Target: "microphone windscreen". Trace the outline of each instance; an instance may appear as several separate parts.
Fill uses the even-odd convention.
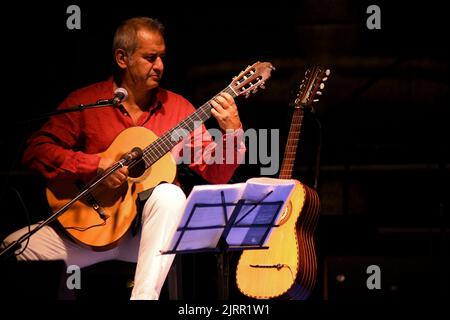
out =
[[[124,88],[117,88],[114,92],[115,96],[120,98],[121,101],[123,101],[127,100],[128,96],[128,93],[126,89]]]

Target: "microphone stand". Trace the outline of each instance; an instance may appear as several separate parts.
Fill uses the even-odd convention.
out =
[[[87,194],[118,169],[129,165],[133,162],[140,159],[142,156],[142,150],[136,150],[139,148],[134,148],[133,151],[129,152],[125,157],[118,161],[112,166],[96,177],[85,187],[71,200],[68,202],[56,212],[51,215],[50,217],[38,224],[35,228],[7,246],[0,252],[0,261],[7,258],[7,257],[18,249],[20,244],[29,238],[38,231],[45,226],[49,224],[55,220],[68,209],[72,205],[81,198]]]
[[[36,118],[30,119],[20,122],[19,123],[21,124],[33,122],[47,118],[54,115],[65,114],[65,113],[76,112],[82,111],[86,109],[105,107],[115,107],[119,105],[120,103],[115,102],[114,99],[107,99],[103,100],[98,100],[97,102],[88,104],[82,104],[68,108],[55,110],[51,112],[43,114]]]
[[[142,150],[136,147],[104,172],[96,177],[71,200],[48,218],[37,225],[34,229],[20,237],[19,239],[11,243],[0,252],[0,261],[6,258],[16,250],[20,244],[29,238],[43,227],[54,221],[72,205],[77,201],[88,193],[113,173],[120,168],[126,166],[142,157]],[[56,115],[72,112],[77,112],[92,108],[107,107],[113,106],[114,107],[118,106],[123,98],[116,100],[116,98],[98,100],[97,102],[88,104],[82,104],[68,108],[56,110],[42,115],[36,118],[27,120],[19,123],[30,123]]]

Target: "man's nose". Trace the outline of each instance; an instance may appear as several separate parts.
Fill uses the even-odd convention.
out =
[[[164,64],[162,58],[163,57],[158,56],[155,61],[154,64],[154,68],[157,68],[162,70],[164,66]]]

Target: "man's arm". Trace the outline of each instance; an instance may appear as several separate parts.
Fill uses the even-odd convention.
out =
[[[204,127],[202,142],[202,149],[195,152],[193,161],[189,164],[189,168],[201,175],[203,178],[212,183],[227,183],[231,178],[235,171],[243,160],[245,155],[246,149],[243,137],[243,131],[242,127],[234,131],[230,131],[222,134],[222,139],[214,142]]]
[[[96,174],[100,159],[99,155],[83,153],[83,121],[81,112],[72,112],[64,114],[53,116],[44,124],[40,130],[35,133],[28,139],[26,148],[23,156],[22,161],[26,166],[43,174],[48,179],[65,178],[88,180]],[[58,109],[65,109],[78,104],[78,99],[71,93],[58,107]]]
[[[87,154],[80,151],[83,138],[82,135],[81,113],[69,113],[61,115],[54,116],[38,131],[31,136],[27,142],[27,147],[24,153],[22,161],[25,165],[34,170],[38,171],[48,179],[61,178],[79,178],[85,180],[89,179],[96,174],[98,166],[100,161],[100,157],[94,154]],[[71,101],[69,97],[57,109],[61,109],[71,105]]]
[[[203,125],[198,128],[185,140],[183,144],[179,144],[174,150],[174,154],[177,158],[182,157],[184,163],[188,164],[189,168],[201,175],[203,178],[212,183],[227,183],[231,178],[236,169],[242,161],[244,157],[246,149],[243,139],[243,131],[236,105],[232,96],[226,93],[222,93],[211,102],[214,108],[211,111],[212,115],[216,118],[222,130],[221,132],[216,131],[220,136],[215,135],[215,141],[211,136]]]

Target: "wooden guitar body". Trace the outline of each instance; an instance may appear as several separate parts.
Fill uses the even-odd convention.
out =
[[[111,189],[99,186],[91,194],[96,202],[109,218],[104,221],[99,214],[87,200],[77,201],[70,210],[62,214],[58,219],[60,223],[72,237],[78,241],[98,250],[108,249],[119,241],[127,231],[136,215],[136,198],[138,193],[156,186],[162,181],[173,182],[176,175],[176,164],[170,153],[167,153],[145,171],[130,172],[128,183],[124,183],[119,189]],[[143,149],[158,138],[153,132],[143,127],[132,127],[121,132],[106,151],[98,155],[104,158],[118,160],[135,146]],[[79,191],[75,181],[65,180],[54,180],[49,183],[47,190],[47,200],[52,210],[56,211],[75,196]]]
[[[279,220],[275,225],[279,226],[273,230],[267,243],[268,249],[262,250],[248,250],[243,252],[240,258],[236,274],[236,279],[239,290],[247,296],[259,299],[270,299],[274,298],[287,299],[306,299],[314,287],[316,278],[316,258],[313,235],[319,215],[319,200],[316,192],[297,180],[295,187]]]
[[[249,250],[243,252],[238,263],[236,274],[236,279],[239,290],[247,296],[259,299],[279,298],[304,300],[309,296],[314,287],[317,274],[317,265],[313,234],[317,224],[319,213],[319,199],[316,191],[296,180],[296,186],[287,203],[286,207],[270,236],[266,245],[269,249]],[[294,103],[295,107],[290,128],[283,161],[280,171],[279,179],[291,179],[304,113],[304,109],[315,101],[314,96],[324,87],[324,83],[331,72],[317,65],[305,73],[306,77],[301,83],[299,92]]]

